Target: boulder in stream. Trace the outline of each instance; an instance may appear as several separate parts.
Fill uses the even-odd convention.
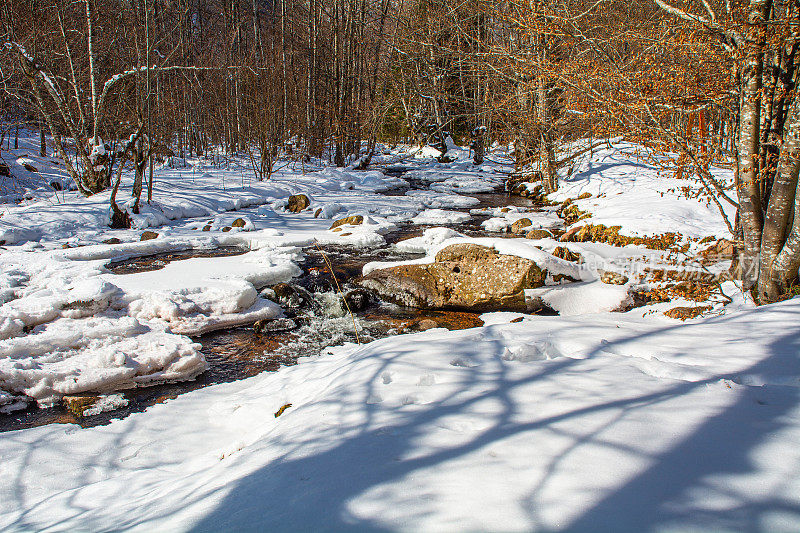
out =
[[[375,291],[383,298],[401,305],[425,309],[449,308],[475,311],[526,310],[524,290],[543,286],[547,274],[531,260],[511,255],[503,255],[486,246],[465,243],[448,246],[437,253],[434,264],[402,265],[373,271],[359,281],[362,286]]]

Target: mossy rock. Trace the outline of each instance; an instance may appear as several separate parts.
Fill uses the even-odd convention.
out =
[[[297,194],[289,197],[287,201],[287,210],[294,213],[298,213],[302,211],[307,208],[311,204],[310,200],[307,195],[303,194]]]
[[[526,233],[526,238],[535,240],[547,238],[552,238],[553,236],[549,231],[542,229],[536,229],[530,231]]]
[[[672,308],[664,312],[664,315],[670,318],[677,319],[682,321],[695,318],[701,315],[712,308],[711,306],[700,306],[696,307],[678,307]]]
[[[340,226],[347,225],[361,225],[364,221],[364,217],[361,215],[353,215],[334,221],[330,228],[332,230]]]
[[[144,241],[151,240],[155,239],[159,237],[159,234],[155,232],[151,231],[146,231],[141,234],[140,241]]]
[[[568,261],[573,262],[582,262],[583,258],[582,258],[581,254],[572,251],[565,247],[559,246],[554,249],[552,253],[555,257]]]
[[[516,221],[511,225],[510,229],[511,233],[518,234],[524,233],[526,227],[532,226],[532,221],[528,218],[521,218]]]

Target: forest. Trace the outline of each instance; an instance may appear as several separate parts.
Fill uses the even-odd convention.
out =
[[[624,135],[675,155],[676,171],[698,178],[714,201],[737,205],[739,216],[729,222],[741,236],[743,273],[765,301],[773,301],[793,282],[800,258],[800,225],[792,224],[798,166],[794,109],[798,8],[793,1],[637,2],[598,0],[515,2],[359,1],[311,2],[90,2],[44,2],[36,1],[3,2],[3,104],[7,124],[37,124],[53,133],[59,151],[84,194],[92,194],[114,184],[114,169],[131,159],[140,183],[153,160],[168,154],[202,154],[215,145],[231,153],[247,152],[260,179],[269,177],[279,152],[301,157],[328,155],[339,166],[361,157],[366,167],[375,141],[442,143],[447,132],[462,140],[482,126],[489,132],[485,142],[513,143],[517,169],[537,172],[548,190],[556,187],[555,172],[571,160],[559,148],[570,140]],[[712,161],[735,162],[737,181],[734,191],[715,181],[706,169]],[[74,164],[60,139],[74,141]]]

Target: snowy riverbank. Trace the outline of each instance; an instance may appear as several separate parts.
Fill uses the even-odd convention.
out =
[[[448,227],[432,228],[396,247],[433,256],[448,243],[474,242],[542,263],[552,274],[547,286],[532,291],[563,315],[550,317],[505,313],[483,314],[484,326],[461,331],[432,330],[337,348],[276,372],[194,391],[99,428],[53,425],[0,434],[0,530],[287,530],[796,531],[800,526],[800,328],[800,299],[757,308],[730,282],[708,300],[704,317],[680,321],[662,315],[670,307],[701,305],[680,297],[623,312],[609,312],[633,291],[654,285],[641,266],[718,274],[730,264],[688,261],[716,239],[729,237],[716,209],[681,193],[679,182],[635,158],[630,145],[615,145],[580,162],[557,196],[559,200],[592,194],[573,203],[593,216],[573,224],[621,225],[624,235],[646,236],[678,231],[681,251],[540,238],[467,237]],[[434,184],[429,190],[384,197],[375,191],[398,186],[397,177],[329,169],[307,174],[285,170],[269,182],[232,184],[239,170],[210,169],[190,184],[189,171],[159,170],[157,195],[161,216],[142,217],[137,230],[108,230],[102,194],[85,200],[68,194],[58,206],[35,197],[24,207],[3,206],[0,231],[24,241],[0,251],[0,402],[10,408],[23,394],[46,405],[66,393],[193,377],[206,364],[189,335],[246,318],[278,316],[281,310],[256,289],[297,275],[304,248],[316,242],[373,246],[400,223],[454,224],[476,203],[469,196],[501,183],[491,164],[477,170],[462,152],[459,161],[445,166],[423,158],[414,159],[413,179]],[[244,255],[176,261],[155,272],[119,275],[104,268],[109,260],[160,252],[223,245],[245,247]],[[554,208],[536,214],[497,208],[488,211],[487,230],[500,231],[527,216],[536,230],[560,225]],[[298,214],[285,210],[288,195],[308,194],[311,208]],[[332,232],[330,220],[360,214],[365,222]],[[601,282],[605,270],[626,274],[623,284]],[[581,257],[580,263],[553,256],[561,247]],[[144,225],[160,235],[139,243]],[[556,276],[567,275],[578,281],[564,284]]]

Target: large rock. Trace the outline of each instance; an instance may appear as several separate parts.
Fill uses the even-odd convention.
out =
[[[479,311],[510,310],[526,310],[524,289],[542,287],[547,274],[532,261],[515,256],[498,254],[494,249],[474,244],[455,244],[445,248],[438,253],[434,263],[421,265],[404,265],[373,271],[360,281],[363,286],[373,290],[386,299],[402,305],[426,309],[446,308]]]

